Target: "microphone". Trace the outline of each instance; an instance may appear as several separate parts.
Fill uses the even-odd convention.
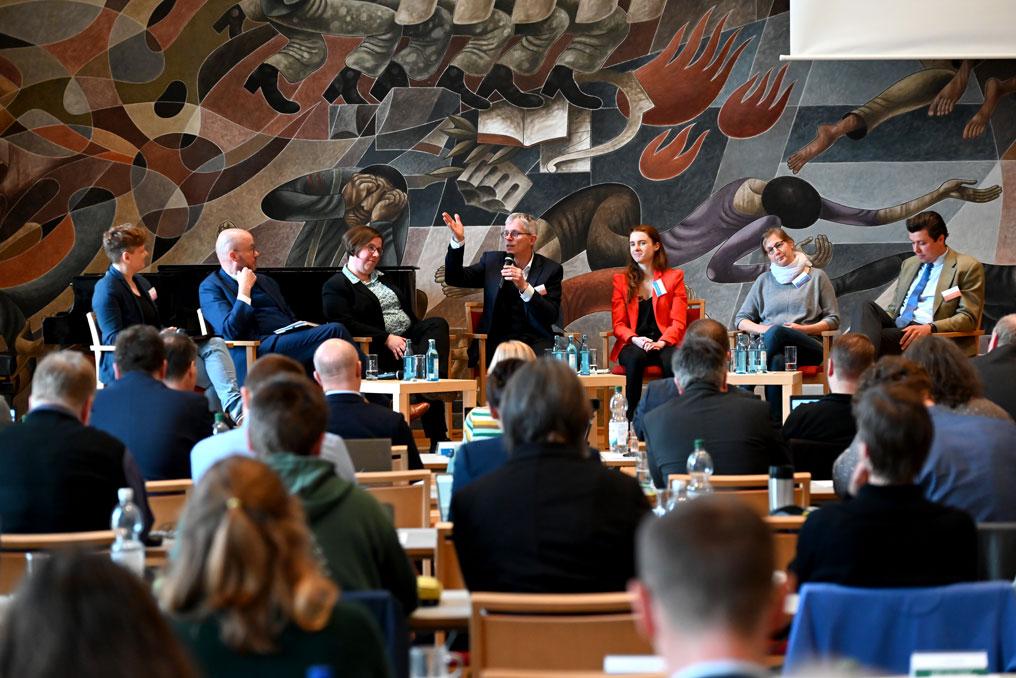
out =
[[[504,261],[503,266],[514,266],[515,262],[514,257],[510,254],[506,254]]]

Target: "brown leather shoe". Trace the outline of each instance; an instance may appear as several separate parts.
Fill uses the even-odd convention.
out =
[[[423,416],[431,407],[430,403],[424,402],[410,405],[410,421],[413,421]]]

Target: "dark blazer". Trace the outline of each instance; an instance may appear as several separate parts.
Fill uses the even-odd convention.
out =
[[[381,345],[388,337],[380,304],[375,294],[370,291],[365,284],[354,284],[340,271],[330,278],[323,287],[322,292],[323,309],[326,320],[341,322],[355,336],[371,337],[372,352],[380,352]],[[386,276],[382,276],[379,281],[394,292],[402,309],[410,319],[411,326],[417,323],[418,319],[413,312],[412,306],[400,290],[388,283]]]
[[[347,439],[362,439],[385,438],[391,439],[393,445],[406,445],[408,449],[408,468],[412,470],[424,468],[410,428],[402,415],[380,405],[368,402],[360,395],[349,393],[333,393],[325,396],[329,412],[327,431]]]
[[[506,251],[489,251],[484,253],[479,262],[468,266],[463,266],[464,247],[456,248],[448,247],[445,260],[445,281],[450,285],[466,288],[484,288],[484,304],[478,332],[486,334],[491,326],[497,295],[504,280],[501,275]],[[563,272],[561,265],[535,253],[527,280],[535,288],[543,284],[546,290],[545,295],[537,291],[528,303],[524,304],[529,327],[518,329],[519,335],[532,334],[546,338],[554,337],[552,325],[558,322],[560,314]]]
[[[972,363],[980,375],[984,390],[984,396],[1005,409],[1016,421],[1016,343],[998,347],[986,354],[973,358]]]
[[[503,435],[493,437],[462,444],[456,451],[453,460],[453,479],[452,490],[453,496],[466,485],[479,478],[503,466],[508,461],[508,455],[504,443]]]
[[[143,485],[139,478],[129,479],[127,470],[132,464],[121,442],[104,432],[82,424],[76,417],[64,411],[45,407],[32,410],[22,422],[0,430],[0,517],[4,533],[40,533],[102,530],[109,529],[112,510],[117,504],[117,489],[130,486],[135,489],[135,503],[141,507],[147,523],[151,522]]]
[[[895,486],[874,486],[869,484],[862,487],[855,499],[826,506],[810,514],[802,528],[797,545],[797,556],[789,568],[797,574],[799,583],[824,582],[856,587],[932,587],[977,580],[977,532],[973,519],[965,512],[933,503],[925,499],[921,488],[915,485]]]
[[[100,332],[102,345],[114,345],[119,334],[123,329],[145,323],[141,303],[151,303],[158,315],[157,307],[150,299],[149,295],[152,285],[140,275],[135,275],[132,279],[145,299],[139,300],[131,291],[126,280],[121,272],[110,265],[103,277],[96,283],[92,297],[92,306]],[[105,384],[110,384],[114,381],[113,354],[105,351],[101,356],[100,371],[100,380]]]
[[[676,383],[673,379],[665,378],[651,381],[644,386],[642,395],[635,413],[632,424],[640,440],[645,440],[645,419],[647,415],[661,405],[680,396]]]
[[[785,440],[798,439],[841,445],[841,449],[848,447],[856,434],[856,425],[852,411],[852,398],[851,394],[830,393],[815,402],[800,405],[789,414],[782,427],[782,433]]]
[[[452,496],[452,508],[455,518],[455,546],[467,588],[473,591],[531,592],[590,592],[623,591],[635,573],[634,548],[635,530],[650,508],[636,480],[555,444],[517,449],[505,465],[466,486]]]
[[[220,268],[207,276],[199,286],[199,299],[201,309],[210,330],[229,340],[256,340],[269,335],[276,329],[298,320],[286,302],[277,283],[265,274],[258,273],[256,285],[273,301],[278,310],[279,322],[273,327],[259,327],[258,316],[253,306],[237,300],[238,283]]]
[[[191,478],[190,463],[190,452],[196,443],[211,434],[212,419],[207,402],[202,395],[173,390],[144,372],[132,371],[96,393],[91,424],[115,437],[125,444],[135,459],[145,479],[152,480]]]
[[[790,464],[789,455],[784,441],[770,420],[768,407],[765,403],[730,392],[723,392],[703,382],[692,382],[680,397],[657,407],[645,417],[645,435],[651,474],[657,487],[665,487],[667,475],[674,473],[686,473],[687,456],[693,451],[695,439],[702,438],[713,460],[715,475],[748,474],[766,474],[770,465]]]

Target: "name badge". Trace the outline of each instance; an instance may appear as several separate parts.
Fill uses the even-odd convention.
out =
[[[942,296],[944,301],[950,301],[958,298],[961,296],[961,292],[958,286],[954,286],[942,291]]]
[[[803,272],[793,279],[792,283],[796,288],[800,288],[811,280],[811,276],[807,271],[803,271]]]
[[[656,295],[658,297],[662,296],[667,293],[667,291],[662,279],[663,278],[659,278],[654,280],[652,284],[652,288]]]

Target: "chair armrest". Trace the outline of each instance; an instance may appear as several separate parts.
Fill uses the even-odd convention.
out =
[[[89,350],[93,351],[104,352],[115,352],[115,346],[109,345],[89,345]]]
[[[985,331],[982,329],[976,329],[974,330],[964,331],[938,332],[933,334],[938,337],[949,338],[978,337],[984,335]]]
[[[353,336],[352,339],[354,343],[358,345],[361,351],[365,354],[370,352],[371,337],[363,337]]]
[[[228,348],[238,348],[252,347],[256,348],[260,346],[260,340],[224,340],[224,342]]]

